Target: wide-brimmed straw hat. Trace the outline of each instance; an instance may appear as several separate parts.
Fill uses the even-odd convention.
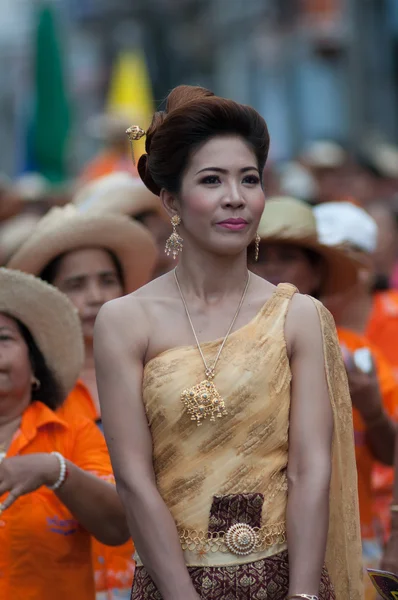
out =
[[[51,371],[66,397],[74,386],[82,368],[84,359],[84,349],[80,321],[76,310],[67,297],[56,288],[31,275],[21,272],[0,267],[0,313],[4,313],[24,324],[30,332],[43,356],[48,367]]]
[[[31,213],[20,213],[0,225],[0,261],[4,260],[6,263],[17,250],[25,241],[33,231],[40,219],[39,215]]]
[[[339,246],[332,246],[321,243],[318,234],[316,220],[313,211],[309,205],[297,199],[288,197],[278,197],[267,200],[259,226],[258,232],[262,242],[288,244],[306,248],[315,252],[323,258],[326,269],[326,273],[322,283],[322,294],[329,295],[345,291],[353,286],[357,281],[358,272],[361,266],[359,262],[350,256],[346,250]]]
[[[145,212],[156,212],[163,216],[165,212],[162,207],[159,197],[150,192],[140,179],[125,172],[116,172],[99,178],[81,187],[74,197],[73,202],[81,212],[88,212],[91,214],[122,214],[133,218]]]
[[[119,261],[123,271],[126,294],[134,291],[149,281],[157,258],[157,252],[155,243],[150,233],[139,223],[120,215],[104,215],[80,214],[74,205],[68,205],[63,208],[55,207],[40,220],[32,234],[11,258],[7,266],[16,269],[39,276],[46,266],[55,258],[69,251],[87,248],[101,248],[111,251]]]

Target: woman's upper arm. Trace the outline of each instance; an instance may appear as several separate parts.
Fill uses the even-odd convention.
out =
[[[94,337],[94,349],[96,373],[102,420],[106,439],[117,483],[130,489],[144,476],[154,477],[152,465],[152,442],[142,398],[143,359],[146,348],[145,317],[137,302],[130,298],[122,298],[104,305],[97,318]]]
[[[289,432],[289,476],[300,475],[308,469],[319,468],[325,469],[331,462],[330,456],[333,430],[333,415],[327,383],[323,345],[323,336],[318,312],[313,300],[306,296],[296,295],[292,300],[286,320],[285,330],[287,342],[290,349],[290,360],[292,376],[291,401]]]

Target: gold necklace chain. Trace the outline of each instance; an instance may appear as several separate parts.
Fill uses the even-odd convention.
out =
[[[205,368],[205,375],[206,379],[191,388],[184,390],[181,395],[181,400],[188,412],[191,416],[191,420],[196,420],[198,427],[206,417],[210,417],[210,421],[215,421],[215,417],[220,418],[227,414],[224,401],[217,390],[213,382],[215,375],[215,369],[222,351],[234,325],[238,316],[246,296],[250,281],[250,271],[248,271],[248,277],[238,306],[228,330],[220,346],[212,366],[208,365],[205,358],[194,327],[185,298],[181,289],[176,270],[175,268],[174,273],[175,281],[183,303],[187,317],[189,322],[201,357]]]

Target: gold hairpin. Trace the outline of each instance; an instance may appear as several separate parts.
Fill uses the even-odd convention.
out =
[[[140,139],[145,135],[145,131],[138,126],[137,125],[133,125],[126,130],[126,133],[131,141],[135,141]]]
[[[130,143],[132,156],[133,164],[135,164],[135,160],[133,142],[139,140],[144,136],[146,132],[143,129],[136,125],[133,125],[126,130],[126,135],[127,133]]]

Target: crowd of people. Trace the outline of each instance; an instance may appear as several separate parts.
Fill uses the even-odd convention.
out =
[[[72,183],[56,189],[36,174],[0,181],[0,597],[6,599],[146,600],[253,599],[375,600],[378,595],[365,569],[384,569],[398,574],[398,265],[398,150],[375,143],[357,154],[328,139],[305,147],[296,160],[279,166],[267,161],[269,140],[266,122],[253,110],[199,88],[180,86],[170,94],[165,112],[156,113],[146,136],[146,152],[135,166],[124,120],[106,122],[106,146]],[[137,127],[133,138],[144,134]]]

